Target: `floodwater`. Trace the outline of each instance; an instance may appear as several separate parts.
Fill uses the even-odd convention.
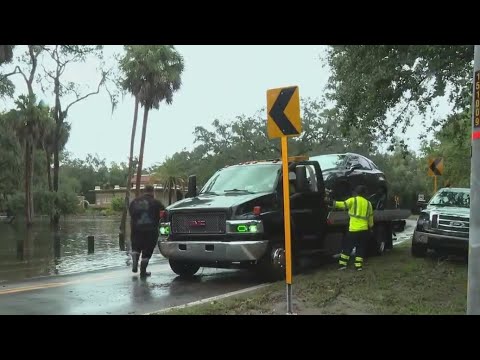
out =
[[[130,266],[130,258],[126,250],[121,252],[118,237],[120,218],[80,217],[62,220],[57,236],[50,225],[48,219],[37,219],[31,230],[27,231],[23,223],[6,224],[0,223],[0,282],[9,281],[14,281],[44,276],[72,274],[111,268]],[[91,235],[95,237],[94,254],[88,254],[87,238]],[[155,263],[162,259],[157,247],[150,263]]]

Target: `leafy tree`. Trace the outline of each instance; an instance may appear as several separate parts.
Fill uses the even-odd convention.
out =
[[[84,62],[89,58],[93,58],[102,59],[103,51],[103,46],[99,45],[55,45],[53,46],[43,46],[43,49],[49,56],[54,63],[54,69],[45,69],[46,76],[55,98],[55,103],[53,113],[56,125],[54,135],[54,143],[53,150],[54,166],[53,189],[56,193],[59,188],[59,156],[61,149],[61,131],[66,118],[71,107],[93,95],[99,94],[103,86],[110,96],[112,104],[112,112],[115,107],[117,102],[117,97],[115,93],[111,93],[106,85],[112,70],[101,70],[101,76],[96,90],[88,92],[82,94],[81,86],[72,82],[65,82],[63,77],[68,64],[80,63]],[[55,213],[51,221],[57,225],[59,220],[59,214]],[[74,97],[71,101],[65,99]]]
[[[405,131],[412,123],[414,112],[423,115],[423,123],[426,128],[425,117],[434,106],[433,100],[448,94],[453,107],[454,113],[463,111],[471,105],[471,82],[473,58],[473,45],[334,45],[329,48],[327,59],[332,72],[329,82],[329,99],[334,101],[340,116],[342,130],[346,133],[349,129],[356,128],[365,134],[373,133],[392,138],[396,127],[400,127]],[[387,117],[390,113],[393,117],[393,123],[389,124]],[[441,125],[434,122],[432,126]]]

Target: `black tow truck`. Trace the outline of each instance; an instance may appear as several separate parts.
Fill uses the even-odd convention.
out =
[[[255,268],[271,279],[281,278],[285,272],[282,166],[281,160],[254,161],[226,167],[216,172],[197,194],[196,176],[189,177],[187,198],[170,205],[161,215],[159,249],[162,255],[168,259],[171,268],[176,274],[186,277],[192,276],[202,267],[225,268]],[[340,252],[342,238],[348,230],[348,214],[343,211],[330,211],[325,201],[326,192],[319,162],[310,160],[306,157],[289,158],[289,173],[291,220],[292,256],[294,266],[302,256],[317,253],[332,256]],[[374,233],[368,247],[368,255],[381,255],[387,249],[392,248],[392,232],[393,222],[408,217],[411,211],[396,209],[392,210],[375,210],[374,215]]]

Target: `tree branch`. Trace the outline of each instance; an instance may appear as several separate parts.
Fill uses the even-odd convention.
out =
[[[79,102],[91,96],[99,93],[100,91],[100,89],[105,80],[105,75],[104,75],[99,83],[96,91],[95,92],[91,92],[81,97],[77,97],[77,99],[71,103],[66,107],[65,113],[65,117],[68,112],[70,107]]]
[[[2,80],[12,75],[21,73],[21,71],[18,65],[17,65],[14,70],[13,72],[1,75],[0,74],[0,79]],[[20,71],[17,71],[18,70]]]

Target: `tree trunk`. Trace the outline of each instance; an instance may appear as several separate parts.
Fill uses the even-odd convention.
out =
[[[30,213],[30,218],[33,224],[34,212],[33,189],[33,185],[34,167],[34,151],[33,144],[30,144],[30,158],[29,179],[29,189],[30,195],[29,193]]]
[[[126,188],[125,197],[125,208],[123,209],[120,227],[120,235],[125,235],[126,229],[126,222],[128,207],[130,202],[129,201],[133,174],[133,154],[134,150],[135,138],[137,124],[139,104],[139,100],[137,96],[135,99],[135,105],[134,116],[131,134],[131,139],[129,161],[129,166],[128,171]]]
[[[46,157],[47,169],[47,178],[49,191],[52,192],[53,188],[52,186],[51,169],[51,154],[47,151],[45,151]]]
[[[58,195],[59,180],[59,140],[61,131],[61,127],[63,122],[63,116],[60,99],[60,82],[59,80],[60,74],[57,66],[57,74],[56,74],[54,91],[55,95],[55,108],[54,115],[56,126],[55,125],[54,142],[54,149],[53,153],[54,157],[54,169],[53,188],[54,192]],[[58,196],[55,195],[54,205],[54,209],[51,221],[53,226],[56,228],[58,227],[60,217],[59,210]]]
[[[56,133],[54,137],[54,168],[53,185],[53,189],[56,194],[58,194],[59,182],[59,140],[60,128],[63,120],[60,118],[56,125]],[[52,219],[52,223],[54,226],[58,226],[60,217],[59,210],[58,196],[55,196],[54,205],[54,211]]]
[[[168,205],[171,205],[172,201],[172,191],[174,190],[170,189],[169,190],[169,201]]]
[[[140,194],[140,184],[142,171],[143,161],[144,149],[146,133],[148,118],[148,113],[149,111],[148,106],[145,106],[144,111],[144,115],[142,131],[141,144],[139,157],[137,173],[136,184],[136,196],[137,198]]]
[[[31,226],[33,222],[32,215],[32,211],[31,190],[32,180],[31,182],[32,174],[32,165],[33,165],[31,148],[32,148],[31,142],[27,138],[25,141],[25,174],[24,178],[25,184],[25,222],[27,226]]]

